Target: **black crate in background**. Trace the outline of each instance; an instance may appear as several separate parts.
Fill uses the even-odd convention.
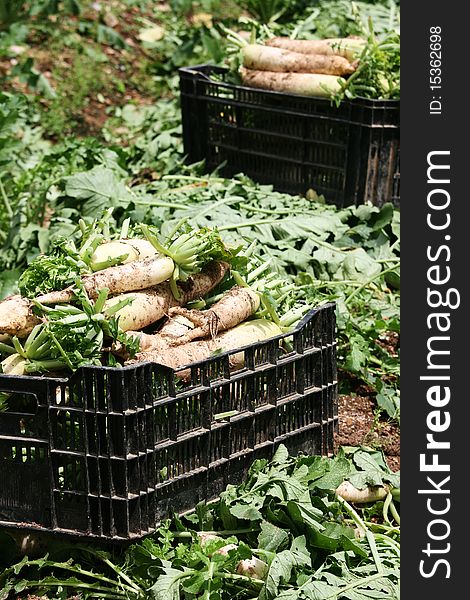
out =
[[[342,102],[338,108],[328,99],[308,97],[257,89],[226,83],[227,69],[208,65],[179,68],[184,147],[188,164],[204,160],[208,173],[225,162],[220,172],[227,178],[242,172],[260,183],[272,184],[275,190],[295,194],[304,194],[310,189],[324,195],[327,202],[342,206],[369,201],[378,206],[388,201],[399,207],[399,101],[358,99]]]
[[[216,498],[228,483],[240,484],[254,458],[270,458],[279,444],[284,443],[292,453],[332,454],[338,419],[337,406],[335,304],[327,304],[309,312],[294,332],[213,357],[177,371],[152,363],[148,363],[120,368],[82,367],[68,379],[44,377],[0,375],[0,392],[11,392],[8,411],[0,414],[0,527],[16,527],[76,535],[90,535],[106,540],[134,540],[154,531],[160,521],[170,516],[173,510],[180,513],[193,509],[200,500]],[[230,373],[229,358],[238,351],[244,353],[244,368]],[[278,341],[286,337],[290,350],[281,352]],[[183,370],[190,378],[184,386],[177,376]]]

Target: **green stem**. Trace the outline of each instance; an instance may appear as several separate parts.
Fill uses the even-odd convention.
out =
[[[337,496],[337,500],[341,503],[356,524],[365,536],[369,544],[370,549],[375,562],[378,573],[383,574],[383,566],[379,555],[377,549],[375,541],[374,534],[370,531],[365,523],[359,515],[351,505],[345,500],[341,496]]]
[[[361,286],[357,288],[350,294],[348,296],[345,300],[345,304],[348,305],[351,301],[361,290],[365,288],[369,285],[374,281],[388,272],[392,271],[397,267],[393,266],[382,271],[362,284]]]
[[[242,277],[239,272],[235,270],[231,272],[232,277],[237,285],[241,287],[250,287],[248,283]]]
[[[392,500],[390,504],[390,511],[392,515],[396,522],[400,525],[400,516],[397,511],[394,503],[392,498]]]
[[[63,361],[59,360],[60,359],[54,360],[32,360],[27,362],[25,366],[25,373],[39,373],[48,371],[61,370],[66,366]]]
[[[258,293],[261,301],[262,306],[267,310],[269,315],[271,319],[276,325],[280,325],[280,319],[276,311],[276,307],[274,303],[270,300],[269,296],[263,293]]]
[[[374,561],[376,565],[377,571],[378,573],[382,574],[384,571],[383,565],[377,548],[375,538],[373,533],[368,529],[366,532],[366,538],[369,544]]]
[[[235,199],[231,196],[228,196],[224,198],[215,202],[212,202],[211,204],[195,214],[192,218],[195,220],[195,219],[199,218],[212,211],[219,206],[222,205],[229,203]]]
[[[109,293],[109,288],[102,288],[100,291],[96,300],[94,309],[97,314],[102,312],[104,305]]]
[[[220,576],[224,579],[228,579],[228,580],[244,582],[248,584],[255,584],[260,586],[264,586],[264,581],[254,578],[248,577],[243,575],[228,573],[220,573]]]
[[[260,220],[255,220],[242,222],[235,224],[226,225],[218,228],[219,232],[221,231],[238,230],[239,228],[250,227],[278,222],[278,223],[283,221],[279,219],[262,219]]]
[[[212,589],[212,582],[216,564],[211,561],[209,565],[207,576],[208,582],[208,587],[206,593],[207,593],[207,597],[210,598]]]
[[[140,226],[141,230],[145,237],[155,248],[160,254],[172,257],[169,254],[168,250],[161,243],[156,235],[152,232],[150,230],[149,226],[142,224]]]
[[[122,579],[127,582],[132,589],[139,594],[143,594],[143,590],[122,570],[108,559],[100,555],[101,560],[107,565]]]
[[[135,200],[132,202],[136,205],[139,205],[153,207],[157,207],[175,209],[187,210],[188,206],[185,204],[180,204],[171,202],[167,202],[156,200],[149,201],[141,200]]]
[[[55,345],[59,352],[62,356],[67,366],[73,371],[73,366],[65,351],[64,350],[54,334],[50,329],[49,331],[50,335]]]
[[[193,538],[195,534],[203,533],[209,535],[215,535],[223,537],[226,536],[237,535],[255,532],[259,532],[261,528],[258,527],[254,528],[250,528],[231,530],[209,531],[191,532],[193,531],[175,532],[171,534],[175,538]]]
[[[8,345],[1,342],[0,343],[0,354],[7,354],[9,355],[14,354],[17,352],[16,351],[13,347]]]
[[[380,532],[380,531],[384,532],[387,536],[396,533],[400,533],[400,531],[397,527],[385,525],[364,520],[363,522],[373,531]],[[355,523],[354,519],[343,519],[347,523]]]
[[[130,224],[130,218],[128,218],[124,220],[121,227],[120,236],[121,239],[126,239],[128,236]]]
[[[15,335],[12,339],[12,342],[15,349],[18,354],[24,358],[26,358],[26,355],[24,349],[16,336]]]
[[[0,191],[7,214],[7,215],[10,220],[13,216],[13,211],[12,209],[3,184],[0,177]]]
[[[383,573],[379,573],[366,577],[362,577],[337,590],[335,593],[325,598],[325,600],[334,600],[344,597],[344,593],[356,587],[366,587],[368,583],[370,583],[378,579],[383,578]]]
[[[27,561],[23,566],[33,566],[58,568],[76,574],[86,576],[101,582],[116,586],[117,582],[116,581],[98,573],[81,568],[79,565],[73,565],[66,563],[57,563],[53,561],[43,561],[43,559]],[[124,584],[118,584],[129,591],[135,592],[136,590]],[[97,588],[95,587],[90,589],[98,590],[107,592],[112,591],[107,588]],[[56,585],[67,585],[67,583],[58,581]],[[91,585],[83,582],[82,587],[88,587]],[[125,593],[116,591],[120,596],[124,596]],[[39,582],[33,582],[36,584]]]
[[[386,535],[380,534],[376,534],[376,538],[383,543],[387,544],[391,547],[399,554],[400,550],[400,545],[393,539]]]
[[[33,589],[36,587],[47,588],[62,587],[75,589],[78,588],[84,590],[89,590],[92,594],[91,598],[106,598],[114,600],[117,598],[130,598],[125,592],[120,592],[116,590],[110,591],[106,588],[100,588],[89,584],[78,582],[58,581],[57,582],[41,581],[25,581],[25,589]]]
[[[180,180],[200,182],[218,182],[222,183],[226,180],[223,178],[202,178],[197,176],[183,175],[164,175],[161,179],[165,181],[172,180]]]
[[[271,263],[273,258],[269,258],[268,260],[257,267],[251,271],[248,275],[247,279],[248,283],[250,283],[254,281],[266,271]]]
[[[368,529],[367,525],[361,518],[355,509],[345,500],[341,496],[337,495],[336,498],[343,506],[346,510],[354,522],[364,535]]]
[[[252,212],[257,212],[265,214],[278,215],[291,215],[293,210],[283,210],[265,209],[254,206],[244,203],[239,203],[239,207]],[[305,214],[310,214],[309,211],[305,210]],[[298,214],[303,214],[300,210]]]
[[[388,514],[389,509],[392,499],[392,495],[389,491],[383,505],[383,510],[382,512],[385,523],[386,521],[390,526],[392,525],[389,519]]]

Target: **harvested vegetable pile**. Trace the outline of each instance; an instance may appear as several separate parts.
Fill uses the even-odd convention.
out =
[[[155,227],[144,225],[132,227],[128,218],[113,240],[107,225],[113,209],[106,211],[103,218],[88,225],[81,221],[79,245],[61,238],[53,246],[50,253],[37,256],[21,275],[18,285],[20,292],[0,302],[1,368],[4,374],[17,375],[72,370],[87,364],[104,365],[150,361],[176,368],[208,358],[216,352],[232,350],[281,334],[307,311],[306,303],[290,309],[282,322],[276,311],[284,305],[292,287],[276,280],[277,303],[274,296],[267,297],[262,288],[272,283],[273,275],[263,276],[268,266],[255,257],[241,254],[241,246],[227,249],[216,230],[205,228],[181,232],[180,224],[164,241]],[[243,357],[236,354],[231,358],[234,368],[242,366]],[[243,279],[249,275],[252,287]]]
[[[229,485],[218,501],[208,504],[201,502],[192,513],[180,518],[176,516],[162,525],[156,533],[124,551],[111,553],[92,546],[70,547],[52,541],[49,548],[50,555],[39,559],[26,559],[0,573],[0,598],[7,598],[10,592],[33,592],[52,598],[67,598],[65,593],[80,590],[80,598],[90,598],[175,600],[199,597],[214,600],[240,599],[329,600],[347,599],[356,600],[394,600],[399,598],[400,476],[388,469],[381,453],[365,448],[343,448],[334,459],[316,456],[289,457],[285,447],[281,445],[270,463],[263,459],[254,461],[242,486]]]
[[[228,42],[226,62],[230,65],[233,81],[252,87],[293,94],[331,98],[338,104],[345,98],[400,99],[400,36],[395,10],[392,5],[387,26],[384,30],[370,16],[364,20],[363,10],[353,3],[351,19],[355,26],[349,28],[349,34],[339,37],[327,37],[328,28],[318,28],[314,39],[300,38],[307,23],[299,24],[292,29],[281,29],[283,35],[279,35],[279,29],[265,25],[261,26],[251,23],[250,44],[246,41],[247,36],[225,28]]]
[[[363,40],[354,38],[350,39],[330,39],[318,41],[302,41],[279,37],[267,40],[266,45],[250,44],[243,47],[243,65],[241,73],[243,83],[249,86],[283,92],[314,96],[329,96],[339,93],[347,83],[344,78],[354,73],[362,50],[367,43]]]

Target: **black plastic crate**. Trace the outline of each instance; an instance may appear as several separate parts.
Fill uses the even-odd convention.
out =
[[[109,540],[130,540],[153,532],[160,522],[174,511],[182,513],[194,508],[198,501],[216,498],[227,485],[241,482],[252,460],[262,457],[270,458],[279,444],[283,443],[294,453],[332,454],[337,418],[335,305],[328,304],[308,312],[294,332],[213,357],[177,371],[150,362],[121,368],[101,367],[83,367],[68,379],[44,377],[0,375],[0,391],[11,392],[8,411],[0,414],[0,526],[42,530],[78,536],[87,535]],[[235,373],[229,370],[229,356],[240,351],[244,353],[244,367]],[[289,352],[279,350],[279,340],[287,338]],[[177,376],[183,369],[190,378],[184,385]]]
[[[184,146],[188,164],[204,160],[207,172],[222,165],[221,174],[229,177],[242,172],[261,183],[272,184],[276,190],[293,194],[305,194],[310,188],[325,196],[327,202],[340,206],[363,203],[369,201],[378,206],[388,201],[399,207],[399,169],[400,101],[358,99],[342,102],[338,108],[328,99],[307,97],[245,87],[225,82],[228,69],[207,65],[179,68]]]

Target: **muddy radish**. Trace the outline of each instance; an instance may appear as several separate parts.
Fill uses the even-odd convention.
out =
[[[287,72],[312,73],[334,75],[348,75],[354,72],[354,68],[347,59],[341,56],[320,54],[305,54],[280,48],[253,44],[243,47],[243,66],[250,69],[255,70],[277,72]]]
[[[242,68],[241,73],[243,83],[248,86],[268,90],[302,95],[307,96],[328,97],[340,91],[345,83],[345,79],[333,75],[302,73],[283,73],[271,71],[265,71]]]

